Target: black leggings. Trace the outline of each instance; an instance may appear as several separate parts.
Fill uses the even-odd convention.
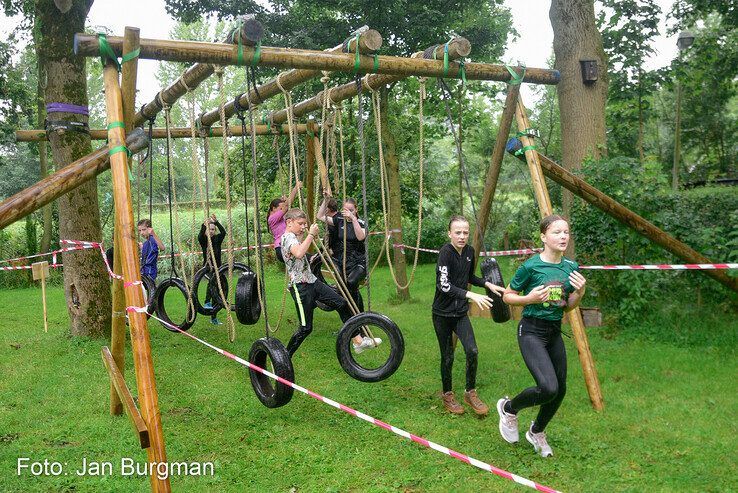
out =
[[[302,283],[296,284],[290,287],[290,291],[294,300],[300,324],[288,343],[287,349],[291,357],[302,343],[312,331],[313,327],[313,315],[316,305],[316,301],[320,301],[326,305],[337,310],[343,323],[351,317],[351,313],[347,305],[346,301],[331,288],[317,279],[314,283]]]
[[[455,333],[462,344],[466,357],[466,390],[476,389],[476,377],[478,358],[478,351],[473,330],[468,316],[458,317],[446,317],[433,314],[433,322],[441,354],[441,373],[443,392],[448,392],[452,390],[452,369],[454,358],[454,349],[452,341],[452,334]]]
[[[529,370],[536,382],[536,386],[527,388],[512,399],[508,410],[515,414],[525,408],[540,405],[539,411],[533,426],[533,431],[537,433],[542,432],[555,414],[564,398],[566,391],[567,364],[565,347],[561,335],[561,321],[551,321],[535,318],[524,317],[518,325],[518,341],[522,356]]]

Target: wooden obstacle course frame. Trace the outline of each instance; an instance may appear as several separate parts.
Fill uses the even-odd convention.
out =
[[[111,385],[114,389],[120,401],[122,406],[130,420],[133,428],[136,434],[142,449],[147,449],[150,445],[149,432],[139,410],[136,406],[134,400],[121,371],[116,363],[114,358],[110,350],[107,346],[103,346],[101,350],[102,360],[110,378]]]

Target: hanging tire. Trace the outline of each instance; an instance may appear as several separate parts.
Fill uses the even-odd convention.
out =
[[[217,291],[217,286],[211,284],[211,280],[213,277],[211,274],[211,270],[205,267],[201,267],[195,274],[193,278],[192,290],[193,296],[193,302],[195,309],[199,314],[207,316],[212,316],[223,307],[214,301],[212,288],[214,287]],[[212,308],[208,309],[199,301],[199,288],[203,280],[207,281],[207,286],[206,288],[211,295],[211,304]]]
[[[249,270],[247,272],[243,272],[239,278],[236,285],[235,302],[234,308],[238,320],[241,324],[248,325],[253,325],[257,323],[260,317],[261,311],[261,307],[258,294],[257,277],[255,273]]]
[[[404,357],[404,339],[398,326],[385,315],[373,312],[364,312],[354,316],[347,320],[338,335],[336,343],[336,352],[340,365],[348,375],[357,380],[364,382],[377,382],[385,379],[392,375],[399,367]],[[376,347],[366,350],[359,355],[354,352],[352,338],[358,335],[365,336],[362,327],[368,327],[373,330],[374,337],[382,338],[382,343]]]
[[[510,320],[511,314],[509,306],[503,301],[502,296],[486,288],[487,296],[493,299],[493,305],[490,309],[494,322],[499,323],[503,323]],[[484,279],[493,284],[504,288],[505,284],[501,272],[499,265],[495,258],[488,258],[483,261],[481,265],[481,271]]]
[[[234,303],[223,302],[220,293],[217,282],[213,276],[211,280],[212,289],[213,305],[217,305],[221,308],[230,305],[231,310],[235,312],[235,300]],[[224,264],[219,267],[218,271],[220,276],[223,293],[227,300],[229,295],[228,264]],[[253,271],[248,265],[238,262],[234,262],[232,269],[234,273],[239,273],[234,276],[236,279],[247,272],[253,273]]]
[[[154,294],[156,290],[156,284],[154,280],[150,277],[146,275],[142,275],[141,278],[144,298],[147,308],[147,318],[149,318],[151,314],[155,312],[156,308],[155,298]]]
[[[267,358],[271,361],[273,369],[272,373],[290,382],[294,382],[294,369],[289,354],[283,344],[277,338],[260,338],[253,343],[249,353],[249,362],[263,369],[267,369]],[[255,393],[260,402],[269,408],[275,408],[283,406],[289,402],[293,395],[294,389],[267,376],[255,370],[249,369],[250,379]]]
[[[187,290],[184,281],[178,278],[168,278],[161,282],[155,289],[154,294],[155,310],[157,317],[170,324],[176,326],[183,331],[187,331],[194,324],[197,314],[192,308],[189,302]],[[184,299],[186,306],[186,314],[183,320],[173,321],[167,311],[164,300],[166,293],[170,289],[174,289],[180,292]],[[166,325],[162,324],[168,330],[172,332],[178,332]]]

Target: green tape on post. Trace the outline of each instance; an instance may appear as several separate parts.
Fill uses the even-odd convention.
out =
[[[261,54],[261,41],[258,41],[254,49],[254,51],[251,63],[251,67],[256,67],[260,60]]]
[[[356,45],[355,48],[355,55],[354,74],[358,74],[360,67],[360,59],[359,44],[360,34],[357,34],[355,40]]]
[[[507,69],[511,76],[510,85],[520,85],[523,81],[526,72],[526,68],[523,64],[522,69],[522,73],[520,76],[510,65],[505,65],[506,69]]]
[[[108,130],[112,130],[114,128],[125,128],[125,126],[124,122],[120,121],[116,121],[108,124],[107,128]]]
[[[140,53],[140,48],[137,49],[131,52],[124,54],[121,59],[121,65],[124,63],[128,62],[135,59],[139,57]]]
[[[114,63],[118,71],[120,72],[121,66],[112,48],[108,42],[105,33],[98,33],[99,52],[100,54],[102,67],[103,66],[104,68],[108,60]]]
[[[121,152],[125,152],[129,158],[131,155],[131,153],[129,149],[124,145],[120,145],[110,149],[108,154],[112,157],[113,155]]]

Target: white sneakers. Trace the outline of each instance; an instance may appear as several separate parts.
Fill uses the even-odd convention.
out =
[[[533,421],[530,428],[526,433],[526,438],[534,447],[535,451],[541,455],[541,457],[549,457],[553,456],[552,448],[548,445],[545,432],[535,433],[532,431]]]
[[[509,443],[515,443],[519,441],[518,419],[517,415],[511,414],[504,411],[504,406],[510,400],[506,397],[498,400],[496,405],[499,416],[499,430],[503,439]],[[533,421],[530,426],[525,435],[528,442],[532,444],[536,452],[542,457],[549,457],[553,456],[553,452],[547,441],[545,432],[535,433],[532,431]]]
[[[499,430],[503,439],[509,443],[515,443],[519,441],[518,420],[517,415],[511,414],[504,411],[504,406],[509,400],[507,397],[497,400],[497,409],[499,416]]]
[[[383,342],[381,338],[372,338],[364,336],[360,344],[353,344],[353,347],[356,354],[360,354],[367,349],[372,349],[378,346]]]

